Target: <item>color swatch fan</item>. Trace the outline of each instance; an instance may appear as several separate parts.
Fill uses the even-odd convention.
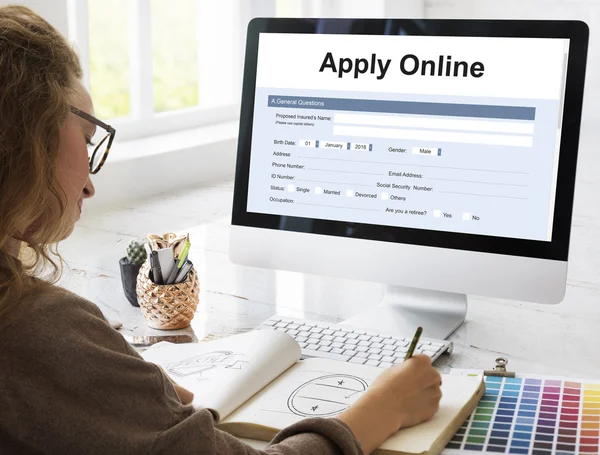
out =
[[[577,454],[588,455],[600,453],[600,382],[586,380],[578,381],[570,379],[524,375],[515,378],[486,377],[486,391],[477,408],[456,434],[445,450],[444,454],[468,453],[472,452],[485,453],[500,453],[538,455],[550,455],[554,454],[567,455]],[[453,370],[453,374],[471,374],[474,372],[462,370]]]

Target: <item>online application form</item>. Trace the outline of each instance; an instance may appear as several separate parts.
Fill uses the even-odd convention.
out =
[[[515,38],[277,34],[261,33],[259,41],[248,199],[248,212],[538,240],[551,241],[568,45],[568,40]]]

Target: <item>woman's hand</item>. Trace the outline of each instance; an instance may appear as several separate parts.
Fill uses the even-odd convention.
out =
[[[432,366],[429,356],[422,355],[416,355],[402,364],[384,371],[373,383],[365,394],[353,405],[344,412],[338,418],[349,426],[366,454],[370,453],[378,447],[389,437],[401,428],[409,427],[430,419],[438,410],[441,397],[441,376]]]
[[[182,404],[187,405],[192,403],[194,396],[194,394],[190,391],[173,382],[173,384],[177,393]]]

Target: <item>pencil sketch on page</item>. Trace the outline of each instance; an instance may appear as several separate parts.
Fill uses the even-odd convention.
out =
[[[331,374],[333,375],[322,376],[306,382],[294,390],[289,397],[287,402],[289,410],[295,414],[304,417],[326,417],[336,415],[347,409],[361,394],[367,390],[368,386],[366,381],[356,376],[341,374]]]
[[[166,370],[170,373],[179,377],[196,376],[196,380],[200,381],[209,379],[206,373],[212,370],[221,369],[241,370],[248,362],[238,358],[245,356],[242,354],[237,354],[232,351],[214,351],[209,353],[206,353],[176,362],[171,363],[166,365]]]

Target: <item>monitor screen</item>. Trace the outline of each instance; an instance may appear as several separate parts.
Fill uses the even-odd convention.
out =
[[[552,238],[562,114],[569,47],[569,39],[550,38],[262,33],[259,34],[247,204],[247,212],[311,219],[533,240],[549,242]]]
[[[247,39],[232,219],[235,226],[457,250],[566,261],[568,256],[589,29],[579,21],[388,19],[292,19],[256,18],[249,23]]]

